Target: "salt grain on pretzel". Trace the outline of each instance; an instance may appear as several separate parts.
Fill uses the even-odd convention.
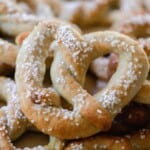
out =
[[[148,150],[150,147],[150,130],[148,129],[143,129],[139,130],[139,131],[132,134],[127,135],[127,137],[129,140],[131,144],[133,149],[136,150]]]

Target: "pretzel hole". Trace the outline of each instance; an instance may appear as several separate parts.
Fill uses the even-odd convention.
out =
[[[15,76],[14,75],[14,71],[15,71],[13,67],[12,66],[5,63],[1,63],[0,61],[0,75],[11,77]]]

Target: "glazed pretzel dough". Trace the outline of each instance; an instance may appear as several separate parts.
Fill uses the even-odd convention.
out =
[[[107,130],[110,126],[111,119],[109,113],[114,118],[128,102],[129,102],[139,89],[142,83],[146,78],[148,70],[148,62],[144,52],[138,45],[138,43],[123,35],[112,32],[100,32],[91,34],[84,36],[85,40],[84,41],[80,34],[67,24],[56,21],[46,21],[39,24],[28,37],[23,44],[17,57],[16,76],[17,89],[19,94],[21,106],[22,110],[32,123],[35,124],[38,129],[47,134],[52,135],[64,139],[70,139],[82,137],[86,137],[101,131]],[[122,61],[116,74],[115,74],[105,90],[95,96],[98,101],[84,90],[83,89],[78,82],[82,84],[84,83],[85,74],[91,60],[96,57],[109,52],[110,48],[121,55]],[[43,89],[42,86],[43,77],[45,72],[44,62],[48,54],[47,50],[54,39],[61,45],[61,50],[56,51],[51,70],[51,77],[54,86],[57,90],[67,101],[73,105],[73,111],[71,111],[57,107],[52,103],[54,93],[53,89]],[[49,101],[50,106],[44,103],[44,100]],[[120,82],[114,83],[115,77]],[[111,94],[107,98],[106,94]],[[72,73],[74,77],[71,76],[70,72]],[[99,51],[100,47],[103,51]],[[125,65],[124,69],[120,69]],[[123,82],[126,86],[122,86]],[[123,92],[119,92],[120,89]],[[120,73],[119,69],[122,70]]]

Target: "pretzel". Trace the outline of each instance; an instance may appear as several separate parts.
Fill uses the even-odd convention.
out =
[[[6,9],[4,10],[8,10],[15,9],[15,12],[13,13],[8,12],[10,11],[4,11],[4,12],[0,14],[0,31],[6,34],[11,36],[15,36],[22,32],[27,31],[31,31],[36,24],[41,21],[46,19],[46,17],[45,18],[44,14],[40,16],[36,15],[32,13],[32,14],[27,13],[23,11],[17,10],[17,9],[19,6],[15,3],[7,1],[2,0],[3,4],[2,2],[3,6],[5,4]],[[47,18],[50,18],[51,16],[50,14]],[[10,3],[13,3],[13,5],[10,5]],[[44,5],[40,5],[41,7]],[[39,8],[42,9],[44,8]]]
[[[149,94],[150,88],[150,81],[148,80],[144,82],[140,90],[135,97],[135,101],[140,103],[149,104],[150,104],[150,92]]]
[[[126,138],[114,136],[102,135],[99,135],[92,137],[76,141],[71,142],[66,146],[64,150],[77,150],[81,149],[86,150],[95,150],[97,149],[102,150],[106,149],[115,150],[131,150],[131,146],[129,141]]]
[[[30,9],[30,11],[31,13],[36,15],[37,16],[45,16],[50,17],[48,16],[53,16],[53,14],[51,8],[41,0],[35,0],[29,1],[31,0],[25,0],[27,1],[22,0],[21,2],[19,1],[16,2],[16,4],[20,6],[22,3],[27,5]]]
[[[128,12],[134,11],[135,12],[140,12],[138,11],[142,12],[146,11],[150,11],[148,3],[148,1],[144,0],[140,1],[142,0],[134,0],[130,1],[122,0],[120,2],[121,11]]]
[[[145,54],[136,42],[125,36],[112,32],[97,33],[97,35],[88,34],[85,38],[85,42],[81,37],[81,35],[67,24],[56,21],[46,21],[39,24],[28,37],[23,44],[19,52],[17,59],[16,74],[15,79],[16,77],[17,88],[19,95],[21,107],[22,110],[27,117],[38,129],[47,134],[58,137],[62,139],[71,139],[85,137],[92,135],[100,131],[108,130],[111,122],[110,114],[113,119],[117,113],[129,102],[139,89],[142,83],[146,78],[148,70],[148,63]],[[113,48],[118,50],[121,45],[119,44],[115,45],[114,47],[109,44],[110,40],[115,40],[119,42],[123,41],[128,48],[128,52],[123,48],[124,51],[132,57],[136,57],[136,60],[131,58],[129,60],[131,61],[127,67],[129,71],[121,71],[128,76],[126,78],[123,74],[118,85],[114,90],[115,85],[110,82],[109,84],[110,90],[109,88],[103,91],[100,97],[98,93],[95,97],[98,101],[84,90],[78,82],[82,84],[84,83],[84,75],[87,69],[89,63],[85,58],[89,60],[93,58],[88,53],[93,53],[93,48],[96,53],[103,54],[93,46],[98,45],[94,40],[97,40],[92,36],[99,36],[96,38],[100,38],[101,47]],[[47,50],[54,38],[62,46],[61,50],[56,51],[53,63],[51,69],[51,77],[54,86],[57,90],[69,103],[73,105],[73,110],[67,110],[62,108],[54,107],[55,106],[52,101],[55,94],[52,89],[43,89],[42,86],[43,76],[45,71],[44,62],[48,54]],[[129,81],[131,82],[127,84],[126,90],[122,87],[122,80]],[[118,92],[119,96],[114,93],[119,87],[123,92]],[[43,102],[48,99],[50,105],[48,106]],[[117,99],[118,101],[112,102],[112,99]],[[106,94],[110,95],[107,101]],[[75,76],[71,77],[70,71]],[[121,95],[123,102],[119,98]],[[134,82],[135,87],[131,86]],[[105,51],[102,53],[106,53],[109,51]],[[66,64],[72,64],[68,66],[68,68]],[[77,81],[73,78],[75,77]]]
[[[127,135],[123,137],[112,136],[104,135],[98,135],[88,138],[74,141],[70,142],[69,143],[65,148],[65,150],[70,150],[87,149],[93,150],[97,149],[101,149],[122,150],[133,150],[131,149],[138,150],[148,150],[150,146],[149,140],[150,138],[150,131],[146,129],[142,129],[144,130],[139,130],[139,131],[132,134]]]
[[[109,4],[109,0],[104,0],[106,1],[100,0],[93,0],[95,1],[83,0],[80,1],[76,0],[72,1],[62,0],[43,0],[52,7],[54,11],[56,16],[61,19],[64,20],[69,21],[78,25],[81,27],[90,26],[94,25],[105,24],[106,16]]]
[[[0,98],[5,101],[6,101],[7,105],[8,106],[3,106],[0,110],[0,149],[8,150],[9,149],[14,150],[18,149],[12,144],[11,140],[14,140],[24,133],[27,130],[31,128],[31,125],[27,119],[23,114],[20,109],[19,101],[18,98],[16,90],[16,86],[13,80],[4,77],[0,77]],[[53,149],[53,145],[50,145],[46,146],[39,146],[32,148],[28,148],[30,150],[30,149],[35,150],[39,149],[42,150],[46,150]],[[57,145],[54,145],[60,148],[61,145],[58,143],[54,143]],[[52,142],[48,143],[51,144],[51,143]],[[28,149],[27,148],[23,148],[26,149]]]
[[[124,21],[122,22],[127,22],[124,20],[130,20],[129,18],[132,16],[142,15],[150,12],[150,5],[148,1],[149,0],[134,0],[130,1],[124,0],[120,0],[120,9],[117,9],[110,12],[109,16],[109,20],[114,23],[120,22]],[[131,25],[132,27],[132,24]]]
[[[150,25],[150,14],[148,13],[141,14],[140,12],[140,14],[130,15],[129,13],[129,17],[127,14],[127,17],[126,17],[122,20],[122,19],[114,24],[112,29],[116,30],[117,31],[128,35],[132,37],[138,38],[141,37],[145,37],[150,35],[149,33]],[[127,19],[125,18],[129,18]]]

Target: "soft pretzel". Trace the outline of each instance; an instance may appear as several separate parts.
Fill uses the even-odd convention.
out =
[[[18,50],[17,46],[9,42],[2,39],[0,39],[0,61],[13,67],[15,67],[16,55],[17,57]]]
[[[150,9],[150,5],[149,0],[130,0],[132,1],[128,0],[120,0],[120,9],[114,10],[110,12],[109,17],[110,21],[114,23],[121,22],[127,22],[125,21],[130,20],[129,23],[130,21],[131,23],[131,19],[128,19],[132,16],[142,15],[148,13],[149,15]],[[137,21],[140,19],[135,19],[135,21]],[[132,19],[133,21],[133,16]]]
[[[138,43],[125,36],[122,35],[115,32],[99,32],[96,34],[91,34],[84,36],[85,40],[84,41],[80,34],[69,25],[58,21],[46,21],[39,24],[28,37],[24,42],[20,50],[17,58],[16,75],[15,76],[22,110],[28,118],[28,119],[32,121],[34,125],[44,133],[64,139],[69,139],[85,137],[92,135],[100,131],[106,130],[110,127],[111,119],[115,117],[121,110],[132,98],[136,94],[147,75],[148,69],[148,62],[144,52],[138,45]],[[120,66],[117,72],[105,90],[93,97],[85,91],[79,83],[83,85],[86,71],[90,62],[86,60],[91,60],[99,54],[99,55],[107,53],[111,48],[120,54],[124,64],[120,63]],[[49,46],[54,39],[61,45],[61,50],[56,51],[53,63],[51,69],[51,77],[54,86],[57,90],[69,103],[73,105],[73,111],[57,107],[53,104],[53,100],[56,99],[53,89],[42,89],[42,83],[45,70],[44,63],[47,56],[48,58],[48,50]],[[118,73],[123,64],[127,67],[121,71],[122,74],[118,77]],[[46,105],[44,101],[49,101],[49,106]],[[119,82],[114,83],[115,78],[117,78]],[[99,51],[100,47],[104,51]],[[125,54],[126,58],[122,58]],[[120,88],[122,92],[118,92]],[[71,76],[72,73],[74,77]]]
[[[12,144],[11,140],[14,140],[24,133],[27,130],[31,128],[31,125],[27,119],[23,114],[20,109],[19,101],[18,98],[16,90],[16,85],[14,81],[8,78],[2,77],[0,77],[0,96],[1,100],[6,101],[7,105],[8,106],[3,106],[0,110],[0,149],[8,150],[8,149],[12,150],[16,150],[15,146]],[[52,148],[53,150],[53,145],[49,145],[47,146],[39,146],[32,148],[28,148],[30,150],[48,150]],[[59,145],[58,143],[54,143],[57,145],[54,145],[59,147]],[[26,149],[28,149],[27,148],[23,148]]]
[[[65,150],[77,150],[82,149],[87,150],[91,149],[90,150],[100,149],[101,150],[107,149],[112,150],[148,150],[150,146],[149,140],[150,138],[150,131],[147,129],[143,129],[141,130],[136,132],[125,136],[119,137],[115,136],[101,135],[97,135],[89,138],[73,141],[68,144],[65,148]]]
[[[5,122],[6,122],[8,130],[8,134],[10,135],[11,139],[16,139],[16,137],[17,137],[24,132],[27,126],[27,120],[22,113],[19,106],[19,102],[17,97],[15,83],[11,80],[7,78],[3,77],[0,77],[0,96],[1,100],[5,101],[7,104],[7,106],[4,106],[0,109],[3,110],[6,118]]]
[[[123,19],[122,19],[114,24],[113,27],[113,29],[117,31],[128,35],[136,38],[149,36],[150,34],[149,35],[150,25],[150,13],[139,13],[141,14],[130,15],[130,13],[128,17],[128,15]]]
[[[85,150],[97,150],[95,149],[103,150],[107,149],[112,150],[130,150],[132,149],[130,143],[126,138],[114,136],[102,135],[98,135],[96,136],[95,136],[88,138],[76,141],[70,142],[65,148],[65,150],[80,150],[78,149]]]
[[[44,1],[50,5],[53,9],[55,13],[56,16],[61,19],[69,21],[78,25],[81,27],[90,26],[94,25],[105,24],[102,22],[106,22],[106,16],[109,4],[109,0],[96,0],[92,1],[88,0],[74,0],[70,1],[64,0],[42,0]]]
[[[150,88],[150,81],[148,80],[146,80],[143,84],[141,88],[135,97],[135,100],[133,100],[140,103],[149,104],[150,104],[150,92],[149,94]]]
[[[36,15],[37,17],[40,16],[44,16],[48,17],[53,16],[53,14],[51,8],[41,0],[31,0],[33,1],[29,0],[23,0],[19,1],[20,0],[16,1],[16,4],[20,6],[21,5],[23,4],[30,8],[30,13],[32,13]]]
[[[131,144],[133,149],[136,150],[148,150],[150,147],[150,141],[149,143],[150,139],[150,130],[148,129],[143,129],[139,130],[140,131],[134,133],[130,135],[130,134],[126,136],[129,140]]]
[[[15,36],[22,32],[27,31],[31,31],[36,24],[41,21],[46,19],[46,15],[45,17],[44,14],[40,16],[37,15],[32,13],[27,13],[23,11],[17,10],[17,9],[19,6],[15,3],[8,1],[0,0],[3,2],[2,4],[5,5],[6,8],[5,9],[1,14],[0,12],[0,31],[6,34],[13,36]],[[8,11],[12,9],[15,9],[14,13],[11,13]],[[47,18],[51,18],[53,16],[49,15],[48,16]],[[10,3],[13,3],[13,5],[10,5]],[[41,7],[44,5],[40,5]],[[1,3],[0,4],[1,6]]]

